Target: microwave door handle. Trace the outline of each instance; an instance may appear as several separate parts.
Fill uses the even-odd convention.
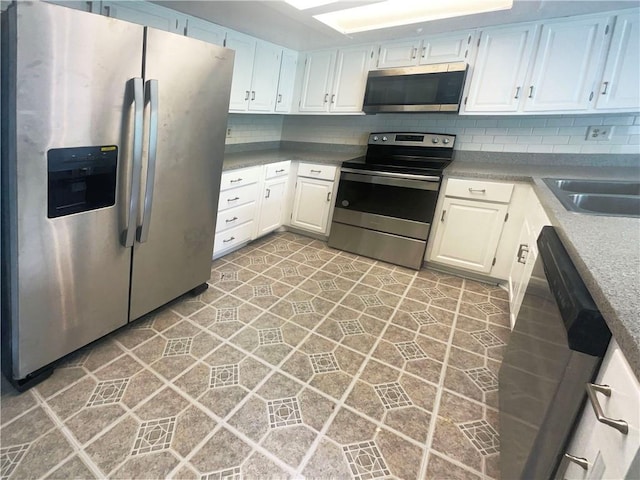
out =
[[[133,160],[132,167],[128,215],[127,220],[127,229],[122,233],[121,242],[124,247],[132,247],[134,242],[135,226],[137,219],[138,205],[140,194],[142,166],[143,134],[144,107],[143,100],[143,82],[142,78],[133,78],[134,108],[134,129],[133,134],[132,157]]]
[[[143,213],[142,222],[137,231],[137,238],[138,242],[143,243],[147,241],[148,237],[153,200],[157,153],[158,133],[158,80],[153,79],[147,81],[145,87],[145,104],[148,103],[150,107],[149,122],[148,159],[147,175],[145,189],[144,208]]]

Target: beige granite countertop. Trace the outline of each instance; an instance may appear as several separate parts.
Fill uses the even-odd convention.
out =
[[[244,152],[226,153],[224,157],[223,167],[223,171],[289,160],[302,161],[315,163],[340,165],[344,161],[359,157],[363,153],[356,151],[341,152],[328,150],[324,151],[313,148],[306,149],[299,147],[287,148],[267,149]]]
[[[456,177],[468,177],[528,182],[532,183],[535,191],[541,203],[607,323],[612,333],[636,375],[640,380],[640,218],[633,218],[589,215],[567,211],[542,180],[547,177],[558,178],[630,180],[640,180],[640,167],[592,167],[534,166],[468,162],[455,162],[445,170],[445,176]]]

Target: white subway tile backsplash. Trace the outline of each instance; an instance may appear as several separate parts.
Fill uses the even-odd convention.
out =
[[[598,125],[602,125],[604,121],[603,117],[591,116],[586,116],[582,117],[576,117],[574,121],[574,126],[585,126]]]
[[[484,135],[485,133],[485,129],[483,128],[479,128],[475,127],[477,128],[466,128],[464,129],[464,133],[470,135]]]
[[[535,145],[529,144],[527,147],[527,152],[532,153],[552,153],[553,151],[553,145]]]
[[[486,135],[473,135],[473,137],[472,141],[475,143],[487,144],[491,144],[495,142],[494,136]]]
[[[508,128],[508,135],[516,135],[521,136],[532,135],[532,128]]]
[[[609,145],[590,144],[586,144],[581,146],[581,150],[580,153],[609,153],[611,148]]]
[[[530,135],[528,136],[518,136],[517,139],[517,143],[520,144],[541,144],[542,142],[542,136],[538,136]]]
[[[540,118],[522,118],[520,122],[520,126],[523,127],[545,127],[546,125],[546,118],[542,117]]]
[[[632,125],[634,120],[633,116],[610,116],[604,118],[603,125]]]
[[[527,152],[527,145],[513,144],[505,144],[504,147],[503,151],[506,152],[514,152],[523,153]]]
[[[554,127],[541,127],[537,128],[533,128],[533,132],[532,130],[533,135],[541,135],[545,136],[550,135],[557,135],[558,133],[558,128]]]
[[[566,153],[575,154],[580,153],[580,145],[552,145],[553,149],[552,152],[561,154],[562,153]]]
[[[569,136],[561,135],[552,135],[548,136],[543,136],[542,141],[543,144],[549,144],[553,145],[568,144],[569,142]]]
[[[558,129],[558,134],[561,135],[577,135],[586,136],[586,134],[587,128],[583,126],[578,126],[580,127],[562,127]]]
[[[485,134],[490,135],[505,135],[508,133],[508,129],[505,127],[498,127],[492,128],[494,127],[490,128],[486,128],[485,133]]]
[[[517,139],[518,137],[514,135],[498,135],[494,136],[494,142],[498,143],[507,144],[513,144],[517,143]]]
[[[553,118],[548,118],[545,124],[549,127],[558,127],[573,126],[574,117],[555,117]]]

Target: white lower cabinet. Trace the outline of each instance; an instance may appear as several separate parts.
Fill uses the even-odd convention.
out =
[[[449,179],[444,189],[444,199],[436,212],[434,223],[435,233],[428,255],[429,261],[481,274],[489,274],[496,261],[496,253],[506,219],[514,185],[509,183],[491,182],[483,180]]]
[[[557,479],[640,479],[640,384],[616,342],[612,339],[594,384],[608,386],[611,390],[609,397],[599,392],[595,395],[605,417],[626,422],[628,427],[627,434],[597,420],[590,402],[588,401],[567,449],[565,453],[585,461],[586,469],[565,457],[558,469]]]
[[[290,161],[286,161],[265,166],[265,179],[263,187],[260,207],[259,211],[257,225],[256,237],[262,236],[275,230],[281,226],[283,222],[283,217],[285,210],[284,206],[286,200],[289,174],[290,168]]]
[[[308,231],[323,235],[328,234],[334,187],[337,167],[328,165],[318,165],[306,163],[299,164],[291,217],[290,225]]]

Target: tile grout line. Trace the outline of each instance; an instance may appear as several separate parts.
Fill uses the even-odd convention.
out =
[[[61,421],[55,413],[42,397],[38,391],[33,391],[34,395],[38,400],[47,414],[51,419],[60,429],[60,430],[67,440],[70,443],[77,454],[96,478],[105,478],[105,475],[92,459],[84,450],[75,437]]]
[[[433,411],[426,442],[425,443],[425,452],[421,463],[420,474],[420,478],[426,478],[429,460],[429,456],[436,428],[438,415],[443,391],[446,374],[448,368],[449,358],[453,343],[454,336],[463,295],[466,284],[466,279],[463,279],[457,303],[456,310],[453,320],[441,371]]]
[[[405,289],[393,311],[372,347],[370,349],[357,372],[354,375],[349,385],[337,403],[337,406],[326,421],[318,436],[314,441],[300,463],[297,471],[300,475],[317,449],[322,438],[325,437],[328,430],[341,408],[348,407],[345,403],[347,399],[364,370],[365,366],[371,359],[373,353],[377,347],[389,326],[393,317],[397,312],[402,301],[406,298],[406,294],[414,282],[417,275],[417,271]],[[380,430],[380,426],[376,424],[376,433]],[[379,265],[376,261],[367,272],[374,266]]]

